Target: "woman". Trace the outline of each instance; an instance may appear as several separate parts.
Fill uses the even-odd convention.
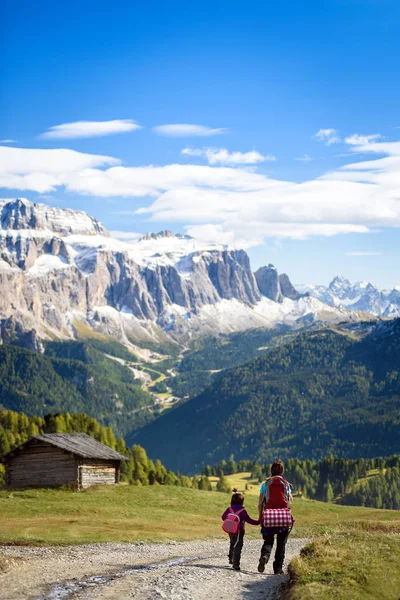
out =
[[[281,461],[276,461],[271,466],[271,477],[262,484],[260,489],[259,504],[259,515],[260,523],[263,523],[263,514],[265,509],[277,509],[288,508],[288,504],[292,501],[291,487],[288,481],[282,477],[283,473],[283,465]],[[277,544],[273,566],[274,574],[283,574],[283,564],[285,556],[286,544],[290,531],[290,527],[265,527],[263,524],[261,531],[264,542],[261,550],[261,554],[258,567],[258,572],[263,573],[271,554],[274,542],[274,536],[277,535]]]

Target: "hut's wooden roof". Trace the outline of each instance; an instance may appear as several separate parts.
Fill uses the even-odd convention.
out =
[[[83,458],[111,460],[128,460],[126,457],[84,433],[63,434],[59,433],[50,433],[52,434],[35,435],[19,447],[14,449],[6,455],[2,457],[2,460],[11,455],[20,448],[25,447],[30,444],[32,440],[36,440],[53,445],[61,449],[72,453]]]

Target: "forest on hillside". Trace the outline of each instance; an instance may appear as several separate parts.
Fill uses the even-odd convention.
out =
[[[290,482],[294,494],[307,498],[328,502],[336,502],[341,504],[400,510],[400,454],[385,458],[380,457],[368,459],[361,458],[354,460],[330,457],[320,461],[289,459],[285,461],[285,468],[284,477]],[[247,471],[251,473],[251,480],[257,479],[260,483],[269,477],[270,465],[257,463],[257,461],[243,460],[236,462],[233,456],[228,461],[222,460],[216,465],[203,467],[202,474],[208,476],[229,477],[229,475]]]
[[[147,449],[150,455],[162,455],[168,466],[185,471],[196,471],[208,463],[214,463],[232,454],[238,459],[249,458],[263,462],[277,457],[319,460],[328,455],[350,458],[367,458],[398,453],[400,434],[400,320],[383,324],[377,331],[359,341],[349,336],[329,330],[301,334],[256,359],[222,373],[203,393],[141,429],[134,438]]]
[[[266,352],[296,335],[289,327],[283,325],[275,329],[255,329],[218,336],[203,337],[193,340],[190,347],[184,354],[182,360],[177,367],[175,377],[170,377],[167,381],[174,394],[181,398],[193,398],[201,393],[217,379],[221,371],[233,368],[260,356]]]
[[[127,447],[125,441],[116,437],[111,428],[102,426],[94,419],[84,414],[49,414],[44,417],[28,417],[24,414],[11,411],[2,411],[0,415],[0,457],[29,439],[29,436],[46,433],[86,433],[102,443],[129,457],[129,461],[121,464],[121,480],[134,485],[171,485],[211,491],[212,487],[209,480],[210,475],[220,477],[215,490],[226,493],[231,491],[229,475],[239,472],[250,471],[252,479],[264,480],[268,474],[269,465],[261,464],[256,461],[243,459],[237,462],[232,455],[228,461],[222,460],[217,465],[204,467],[200,475],[190,477],[167,469],[160,460],[151,461],[144,448],[136,444],[131,448]],[[295,494],[300,494],[305,497],[322,501],[390,509],[400,509],[400,454],[387,458],[364,459],[350,460],[330,457],[318,462],[309,460],[288,459],[285,464],[285,476],[291,483]],[[0,487],[4,485],[4,468],[0,463]]]
[[[81,342],[47,342],[44,355],[14,346],[0,345],[0,410],[5,409],[24,413],[30,416],[42,416],[51,412],[85,413],[97,419],[105,426],[111,426],[118,435],[122,436],[133,428],[141,427],[155,417],[154,400],[152,396],[141,388],[141,382],[135,379],[133,372],[122,364],[107,357],[105,353],[123,359],[136,360],[127,349],[116,342],[96,340]]]

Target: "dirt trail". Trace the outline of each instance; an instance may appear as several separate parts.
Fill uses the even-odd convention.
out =
[[[242,557],[241,572],[234,572],[227,564],[227,543],[219,540],[160,544],[119,544],[111,543],[69,547],[6,547],[2,549],[4,555],[13,559],[9,570],[0,575],[0,600],[124,600],[128,599],[143,600],[157,599],[190,600],[229,600],[257,598],[271,600],[279,595],[279,589],[286,580],[286,576],[272,576],[272,560],[266,569],[265,574],[261,575],[257,572],[258,559],[261,545],[260,541],[246,541]],[[298,553],[307,540],[289,539],[286,558],[286,564]]]

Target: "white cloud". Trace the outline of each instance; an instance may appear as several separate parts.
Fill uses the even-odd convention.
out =
[[[127,241],[125,242],[135,241],[144,235],[137,232],[130,232],[115,230],[111,230],[110,233],[113,237],[118,238],[116,239]]]
[[[238,236],[233,230],[225,230],[222,224],[209,224],[189,226],[185,227],[186,233],[204,243],[212,243],[216,241],[221,244],[229,245],[232,248],[245,249],[263,244],[263,235],[253,235],[250,240],[247,236],[243,237]]]
[[[169,137],[208,137],[223,134],[229,131],[225,128],[210,128],[202,125],[188,124],[167,124],[153,127],[153,131],[159,135]]]
[[[0,140],[0,144],[10,144],[17,143],[16,140],[10,139],[2,139],[4,140]]]
[[[326,129],[321,129],[311,138],[324,143],[327,147],[333,144],[341,142],[341,138],[337,135],[337,131],[331,127]]]
[[[375,142],[381,139],[383,137],[379,134],[362,135],[356,134],[351,135],[345,138],[345,143],[349,145],[355,146],[366,145],[372,142]]]
[[[309,162],[313,160],[308,154],[306,154],[302,157],[299,157],[295,159],[296,161]]]
[[[239,223],[234,221],[230,222],[227,221],[221,224],[215,224],[209,223],[201,225],[196,225],[185,227],[188,234],[204,242],[213,242],[218,241],[219,243],[228,244],[233,247],[245,249],[263,244],[266,238],[287,238],[299,240],[304,240],[312,236],[331,237],[339,234],[356,233],[368,233],[368,228],[361,225],[336,224],[322,223],[315,224],[305,223],[272,222],[266,221],[262,222],[252,221]]]
[[[68,150],[41,150],[0,147],[0,186],[12,189],[37,191],[44,193],[64,187],[67,192],[102,197],[126,197],[124,210],[137,212],[155,222],[178,223],[200,236],[218,236],[220,240],[247,246],[257,244],[269,237],[286,237],[302,239],[312,236],[330,236],[348,233],[366,233],[379,227],[400,227],[400,142],[373,142],[354,147],[354,151],[369,152],[371,160],[349,163],[318,178],[300,183],[270,178],[252,168],[183,164],[172,164],[161,166],[124,167],[113,157],[84,154]],[[152,202],[140,200],[141,209],[137,210],[137,199],[130,204],[129,197],[152,197]]]
[[[377,142],[373,143],[369,143],[360,145],[355,147],[353,151],[363,153],[369,153],[386,154],[390,156],[400,156],[400,142]],[[363,165],[364,163],[358,163]]]
[[[188,156],[205,158],[210,165],[222,164],[223,165],[255,164],[267,161],[276,161],[276,157],[271,155],[263,155],[256,151],[255,150],[244,153],[236,151],[237,152],[230,152],[224,148],[207,148],[197,149],[185,148],[180,152],[184,155]]]
[[[8,189],[29,190],[41,193],[53,191],[60,186],[67,185],[69,178],[76,176],[83,176],[86,170],[90,168],[119,164],[119,160],[107,156],[86,154],[67,149],[33,149],[0,147],[0,186]]]
[[[50,127],[48,131],[38,136],[42,139],[69,139],[86,138],[106,136],[119,133],[123,133],[133,131],[142,128],[136,122],[130,119],[123,120],[99,121],[80,121],[62,124]]]
[[[376,256],[380,256],[384,253],[381,252],[369,251],[355,251],[351,252],[346,252],[345,255],[348,256],[359,257]]]

